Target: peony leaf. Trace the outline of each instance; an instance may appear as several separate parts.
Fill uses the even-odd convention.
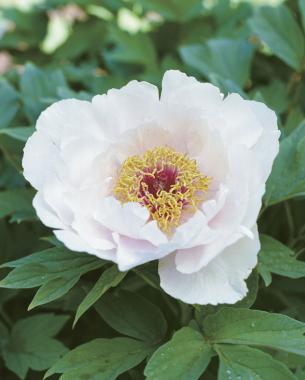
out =
[[[34,307],[54,300],[60,297],[69,291],[84,273],[100,268],[106,264],[106,262],[93,256],[82,253],[72,252],[63,247],[55,247],[50,249],[35,253],[20,259],[3,264],[2,267],[14,268],[5,278],[0,281],[0,286],[6,288],[30,288],[42,286],[36,294],[29,307],[30,309]]]
[[[305,4],[304,0],[299,0],[298,2],[300,11],[301,13],[303,28],[305,31]]]
[[[172,339],[157,350],[150,359],[145,369],[145,373],[147,380],[163,379],[170,380],[194,380],[198,379],[208,366],[212,356],[212,350],[201,334],[189,327],[184,327],[173,335]]]
[[[28,119],[31,123],[35,123],[41,111],[49,104],[44,99],[56,97],[58,87],[66,87],[66,82],[62,73],[60,70],[55,70],[50,72],[42,71],[32,64],[28,63],[25,68],[20,80],[20,86],[22,98],[24,106],[24,112]]]
[[[112,287],[115,287],[122,281],[126,274],[126,272],[122,272],[118,271],[117,267],[114,265],[104,271],[93,287],[88,293],[79,306],[76,313],[75,319],[73,325],[75,325],[79,319],[98,299],[103,296],[104,293]]]
[[[79,280],[81,276],[73,275],[70,280],[69,277],[63,277],[55,278],[45,283],[39,288],[31,302],[28,308],[30,310],[36,307],[50,302],[59,298],[67,293]]]
[[[158,307],[151,303],[146,299],[137,294],[132,293],[125,290],[120,290],[110,294],[106,294],[96,305],[97,310],[104,320],[114,329],[122,334],[145,341],[156,343],[162,339],[166,333],[167,329],[167,323],[162,313]]]
[[[25,379],[27,373],[30,368],[37,371],[45,370],[55,363],[67,350],[65,346],[60,342],[53,338],[62,328],[69,317],[63,316],[56,316],[52,314],[39,314],[34,316],[19,320],[13,327],[5,344],[2,351],[3,358],[7,367],[17,375],[21,379]]]
[[[70,379],[77,380],[87,379],[110,380],[115,380],[119,375],[141,363],[150,352],[151,348],[144,343],[130,338],[122,338],[104,339],[103,338],[93,340],[77,347],[68,353],[46,372],[45,378],[57,373],[63,374],[59,379],[66,380]]]
[[[265,197],[265,205],[272,205],[281,202],[285,200],[305,194],[305,168],[304,164],[305,158],[305,122],[304,122],[281,142],[279,153],[274,163],[272,172],[267,182],[267,185]]]
[[[295,376],[290,371],[284,364],[272,358],[272,356],[259,350],[245,346],[233,345],[216,345],[215,347],[220,359],[220,365],[218,375],[218,380],[223,380],[234,379],[238,380],[259,378],[261,380],[296,380]]]
[[[276,7],[263,7],[257,8],[253,17],[250,21],[250,24],[253,31],[262,41],[266,43],[273,53],[294,69],[299,70],[302,68],[305,54],[305,49],[304,36],[300,28],[294,18],[290,10],[284,5],[280,5]]]
[[[118,28],[112,27],[110,30],[110,40],[114,42],[115,46],[109,50],[105,50],[104,55],[110,63],[114,62],[134,64],[142,65],[148,68],[153,69],[157,66],[157,58],[155,48],[153,44],[152,40],[149,35],[143,33],[139,33],[132,35]]]
[[[199,0],[188,0],[187,2],[179,0],[169,0],[165,1],[161,0],[140,0],[140,2],[146,10],[153,10],[163,16],[167,20],[173,21],[184,22],[196,17],[201,10],[203,10],[202,2]]]
[[[273,273],[295,279],[305,277],[305,262],[300,261],[295,258],[295,253],[289,248],[278,241],[270,237],[262,234],[260,238],[261,242],[261,250],[259,254],[259,262],[258,269],[264,279],[267,274]],[[269,285],[268,281],[265,285]]]
[[[229,80],[242,88],[249,79],[249,74],[251,62],[253,55],[253,48],[248,42],[241,40],[219,39],[212,39],[204,44],[191,45],[182,47],[180,50],[181,57],[185,64],[196,70],[201,74],[213,81],[213,75],[219,76],[222,80]]]
[[[284,315],[269,313],[262,311],[245,309],[229,308],[226,307],[215,314],[208,316],[203,323],[204,331],[211,342],[216,343],[242,344],[258,346],[263,346],[303,355],[305,356],[305,324]]]
[[[4,79],[0,79],[0,130],[8,127],[15,116],[17,112],[20,107],[20,101],[18,92]]]
[[[36,218],[32,205],[32,201],[34,194],[33,190],[27,189],[13,189],[15,190],[0,191],[0,218],[6,217],[6,216],[18,213],[23,213],[27,214],[28,218],[32,220]]]
[[[21,141],[26,142],[29,137],[34,133],[34,128],[30,127],[15,127],[17,128],[12,128],[0,129],[0,134],[6,135],[14,139]]]

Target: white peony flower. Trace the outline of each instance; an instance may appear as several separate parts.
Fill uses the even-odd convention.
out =
[[[132,81],[123,88],[110,90],[107,94],[95,96],[91,102],[72,99],[59,101],[45,110],[38,119],[35,132],[25,145],[23,163],[25,177],[38,190],[33,203],[39,217],[44,224],[54,229],[55,236],[72,250],[85,252],[116,263],[122,272],[158,258],[161,287],[169,294],[187,303],[205,304],[234,303],[244,297],[248,291],[245,280],[255,266],[260,246],[256,223],[266,182],[279,147],[276,114],[261,103],[242,99],[238,94],[230,94],[225,99],[216,86],[201,82],[178,71],[167,71],[163,78],[161,98],[156,87],[146,82]]]

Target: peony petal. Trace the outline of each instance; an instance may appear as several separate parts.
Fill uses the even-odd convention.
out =
[[[207,219],[201,211],[197,211],[191,218],[177,228],[170,242],[172,244],[179,248],[185,249],[193,247],[204,244],[208,244],[215,240],[218,235],[216,231],[214,231],[208,226]]]
[[[260,248],[257,231],[255,228],[255,239],[250,239],[247,237],[241,239],[231,246],[223,251],[221,255],[219,256],[198,272],[190,274],[183,274],[176,269],[175,260],[175,253],[169,256],[160,261],[159,266],[159,273],[161,281],[161,287],[170,295],[184,302],[192,304],[210,304],[214,305],[222,303],[227,303],[232,304],[245,297],[247,290],[245,280],[249,275],[257,262],[257,254]]]
[[[203,111],[203,110],[211,112],[216,110],[220,106],[223,96],[217,87],[209,83],[202,83],[198,81],[193,77],[190,77],[183,73],[177,70],[169,70],[164,75],[162,85],[161,102],[170,102],[175,104],[179,104],[184,108],[197,108]]]
[[[274,111],[270,109],[264,104],[259,102],[253,101],[247,101],[247,103],[255,114],[261,125],[263,132],[259,140],[252,149],[256,157],[257,162],[260,164],[261,176],[262,182],[265,182],[269,176],[271,172],[272,166],[274,159],[278,153],[279,149],[279,142],[280,132],[277,126],[277,117]]]
[[[130,238],[143,240],[145,239],[149,240],[152,244],[157,245],[168,242],[167,237],[162,233],[155,222],[148,222],[150,216],[149,211],[138,203],[134,202],[130,202],[123,204],[113,197],[106,197],[101,201],[101,205],[95,216],[96,220],[102,224],[106,228],[119,234]]]
[[[63,164],[59,171],[61,179],[64,181],[68,181],[71,185],[76,186],[81,186],[82,183],[85,182],[88,175],[95,159],[106,149],[104,143],[99,140],[91,138],[74,139],[68,143],[61,149],[60,154],[61,159]]]
[[[102,225],[110,230],[129,237],[137,238],[139,234],[139,229],[148,221],[149,217],[149,213],[147,209],[143,207],[138,203],[134,202],[130,202],[123,204],[115,198],[110,196],[105,198],[101,200],[101,204],[95,215],[95,219],[102,224]]]
[[[127,237],[114,233],[113,235],[114,239],[117,244],[117,249],[116,253],[118,266],[121,271],[125,271],[142,264],[158,259],[162,258],[172,251],[166,245],[157,247],[147,241],[138,239],[131,239]]]
[[[71,230],[53,230],[54,233],[58,240],[62,242],[67,248],[73,251],[80,252],[85,252],[96,256],[99,258],[116,262],[115,254],[114,250],[104,250],[106,251],[92,249],[89,245],[84,242],[76,233]]]
[[[157,87],[147,82],[139,82],[134,80],[130,82],[125,86],[120,89],[112,89],[103,95],[98,95],[93,98],[92,103],[97,115],[100,124],[109,139],[115,142],[118,136],[127,130],[137,128],[139,125],[151,120],[157,112],[156,108],[159,102],[159,95]]]
[[[94,220],[84,215],[79,215],[75,217],[75,218],[71,226],[80,237],[89,245],[93,248],[99,250],[110,250],[115,248],[116,246],[113,240],[111,232],[109,230],[102,226]]]
[[[59,148],[69,142],[76,139],[91,138],[96,139],[101,141],[105,141],[105,135],[102,126],[99,121],[94,108],[91,102],[74,99],[65,99],[55,103],[42,112],[37,121],[36,129],[49,135],[51,139]]]
[[[56,163],[59,159],[59,151],[55,144],[51,140],[44,132],[36,132],[28,139],[24,149],[24,154],[22,164],[24,171],[23,173],[25,177],[31,184],[31,185],[37,189],[41,188],[46,180],[48,178],[54,174],[54,168]]]
[[[45,225],[52,228],[56,228],[60,229],[65,228],[65,226],[56,214],[45,201],[41,193],[42,192],[37,192],[33,200],[33,206],[35,209],[38,216]]]
[[[253,147],[255,145],[262,134],[263,130],[259,120],[249,104],[237,94],[230,94],[225,99],[219,111],[223,122],[215,126],[219,131],[228,143],[242,144],[249,148]]]

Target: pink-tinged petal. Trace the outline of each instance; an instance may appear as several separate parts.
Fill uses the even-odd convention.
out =
[[[51,208],[45,201],[41,193],[42,192],[37,192],[33,200],[33,207],[34,207],[37,214],[37,215],[46,226],[59,229],[65,228],[65,225]]]
[[[95,215],[95,219],[106,228],[121,235],[134,239],[147,240],[156,245],[162,244],[168,241],[167,237],[160,230],[155,222],[149,222],[150,215],[148,210],[138,203],[130,202],[123,204],[113,197],[107,197],[101,200],[101,205]]]
[[[115,248],[116,246],[113,240],[111,232],[107,229],[91,218],[84,215],[78,215],[74,220],[71,226],[76,233],[89,245],[93,248],[97,250],[110,250]]]
[[[85,252],[96,256],[102,259],[109,260],[116,262],[115,254],[114,250],[107,250],[103,251],[94,249],[80,238],[78,234],[71,230],[54,230],[53,232],[59,241],[60,241],[69,249],[76,252]]]
[[[147,241],[139,239],[133,239],[114,233],[113,236],[115,241],[117,245],[116,256],[118,266],[121,271],[125,271],[142,264],[158,259],[162,258],[167,255],[170,251],[169,247],[165,245],[157,247]]]
[[[161,281],[161,286],[165,292],[178,299],[191,304],[210,304],[215,305],[223,303],[233,304],[245,297],[247,293],[247,287],[245,281],[257,263],[257,256],[260,246],[257,231],[255,230],[255,237],[252,239],[245,237],[239,240],[234,244],[223,251],[222,254],[212,261],[208,265],[197,272],[190,274],[184,274],[178,271],[175,264],[175,253],[161,260],[159,264],[159,273]]]
[[[41,192],[43,197],[45,201],[49,206],[58,216],[63,223],[67,226],[71,225],[74,217],[74,214],[68,203],[69,193],[72,190],[63,185],[63,183],[56,177],[54,176],[45,183],[43,188]]]
[[[135,238],[137,238],[139,234],[139,230],[148,220],[150,216],[149,211],[138,203],[130,202],[123,204],[115,198],[110,196],[103,199],[101,199],[101,203],[100,208],[96,211],[95,215],[95,219],[105,227],[112,231],[116,232],[120,234]]]
[[[183,248],[185,249],[198,246],[204,244],[208,244],[215,240],[218,236],[218,232],[214,231],[208,226],[207,219],[201,211],[197,211],[189,220],[179,226],[176,230],[170,242],[178,248]]]

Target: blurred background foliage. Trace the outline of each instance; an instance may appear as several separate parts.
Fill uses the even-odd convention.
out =
[[[86,100],[113,87],[120,87],[132,79],[146,80],[159,86],[164,72],[168,69],[179,69],[204,81],[209,81],[220,87],[224,93],[237,92],[246,98],[262,101],[276,111],[282,134],[281,153],[268,184],[264,204],[259,221],[260,232],[267,234],[278,240],[263,239],[267,255],[261,255],[258,270],[264,281],[259,280],[256,271],[249,279],[250,292],[243,306],[250,307],[254,301],[256,309],[285,314],[305,322],[305,268],[304,257],[305,227],[304,212],[305,176],[305,80],[305,1],[253,0],[91,0],[0,0],[0,263],[14,260],[57,245],[50,232],[38,221],[31,205],[33,192],[27,185],[21,173],[21,159],[24,143],[33,130],[37,118],[42,110],[55,101],[72,97]],[[67,350],[97,337],[109,338],[127,332],[107,314],[107,296],[87,312],[72,332],[70,321],[59,335],[59,340],[54,338],[67,321],[66,315],[73,315],[90,287],[98,278],[102,264],[86,262],[88,269],[69,278],[69,284],[60,278],[65,289],[60,294],[58,285],[51,295],[49,282],[33,281],[22,272],[23,277],[9,287],[13,290],[0,289],[0,378],[6,380],[26,379],[33,380],[42,378],[42,371],[46,370]],[[167,297],[159,290],[154,263],[131,272],[124,280],[109,267],[107,275],[113,281],[109,287],[121,282],[117,296],[127,308],[126,299],[133,305],[137,315],[120,309],[127,319],[139,318],[142,312],[139,305],[149,301],[147,308],[161,323],[162,341],[167,341],[174,331],[188,324],[193,317],[199,324],[203,315],[210,314],[213,308],[197,308],[195,315],[192,307]],[[274,352],[274,356],[287,365],[294,373],[293,378],[305,379],[305,365],[303,357]],[[143,379],[143,363],[118,378],[133,380]],[[34,291],[17,289],[49,285],[35,297],[29,308],[42,305],[39,310],[28,313],[27,308]],[[201,379],[209,380],[217,378],[217,359],[214,358]],[[167,321],[167,328],[156,310],[154,305],[158,305]],[[90,307],[86,304],[78,313],[78,318]],[[219,379],[230,379],[220,372]],[[135,289],[140,296],[130,296]],[[73,286],[84,273],[77,287]],[[48,262],[46,268],[56,269]],[[276,379],[270,375],[267,380]]]

